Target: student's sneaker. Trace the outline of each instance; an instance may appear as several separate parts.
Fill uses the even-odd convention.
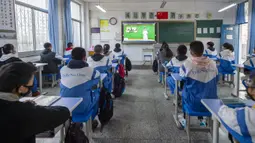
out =
[[[182,127],[185,128],[186,126],[186,119],[182,116],[184,115],[178,115],[178,119]]]

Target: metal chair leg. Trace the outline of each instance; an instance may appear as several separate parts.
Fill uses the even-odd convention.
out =
[[[186,120],[187,118],[186,123],[186,130],[188,138],[188,143],[191,143],[190,128],[190,117],[187,113]]]

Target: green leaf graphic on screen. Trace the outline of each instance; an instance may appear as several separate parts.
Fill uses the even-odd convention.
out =
[[[154,23],[152,24],[124,24],[124,41],[155,41],[155,25]]]

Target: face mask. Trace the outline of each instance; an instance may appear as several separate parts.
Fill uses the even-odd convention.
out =
[[[25,86],[24,84],[24,88],[25,87],[29,90],[25,93],[21,93],[20,96],[23,97],[28,96],[30,94],[33,87],[33,85],[31,86]]]

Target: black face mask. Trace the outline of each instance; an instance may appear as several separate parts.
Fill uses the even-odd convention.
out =
[[[28,86],[24,85],[24,87],[25,87],[29,90],[25,93],[21,93],[20,96],[23,97],[27,96],[32,93],[31,92],[31,91],[33,87],[33,84],[32,86]]]

